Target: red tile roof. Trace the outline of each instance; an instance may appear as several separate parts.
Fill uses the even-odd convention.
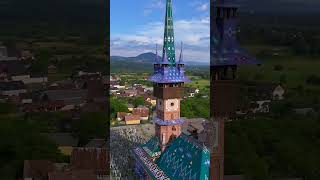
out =
[[[149,109],[147,108],[134,108],[133,110],[133,114],[136,115],[143,117],[148,117],[149,115]]]
[[[125,121],[131,121],[140,120],[140,116],[138,115],[127,115],[129,116],[125,116]]]
[[[24,162],[23,177],[26,178],[39,179],[43,180],[47,180],[48,178],[48,173],[54,171],[54,165],[51,161],[43,160],[25,160]]]
[[[70,160],[70,165],[72,169],[83,170],[94,170],[96,173],[100,175],[104,175],[108,174],[109,170],[109,154],[107,150],[107,148],[88,148],[90,147],[82,148],[78,147],[73,149]]]
[[[117,112],[117,118],[124,119],[125,117],[125,115],[126,117],[128,113],[124,112]]]
[[[89,170],[70,170],[72,171],[59,172],[55,172],[49,173],[49,179],[47,180],[97,180],[97,175],[93,172],[95,171]]]

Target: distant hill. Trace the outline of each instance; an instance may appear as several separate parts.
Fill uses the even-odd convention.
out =
[[[111,56],[110,66],[111,68],[111,72],[151,72],[153,69],[152,63],[153,63],[156,57],[157,56],[153,53],[144,53],[134,57],[129,57],[115,56]],[[159,56],[158,56],[159,58],[161,57]]]
[[[156,56],[156,54],[149,52],[148,53],[144,53],[139,55],[135,57],[129,57],[115,56],[111,56],[110,66],[111,68],[111,72],[124,72],[122,71],[129,72],[151,72],[153,69],[153,64],[155,60]],[[200,66],[204,66],[208,67],[208,63],[188,61],[186,64],[189,65],[189,68],[199,67]],[[160,55],[157,57],[161,59]]]
[[[135,57],[129,57],[115,56],[111,56],[111,62],[114,61],[125,61],[136,62],[140,62],[151,63],[149,64],[153,63],[156,57],[156,54],[150,52],[148,53],[144,53],[139,55]],[[161,58],[159,55],[158,58]]]

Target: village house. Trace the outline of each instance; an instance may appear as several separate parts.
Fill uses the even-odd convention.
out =
[[[57,72],[57,67],[55,65],[51,64],[48,66],[48,74],[56,74]]]
[[[283,86],[279,84],[271,83],[259,83],[247,82],[247,86],[249,94],[249,95],[258,100],[283,100],[284,98],[285,90]]]
[[[72,134],[68,133],[48,133],[50,134],[46,134],[50,140],[54,142],[58,147],[62,154],[70,156],[73,151],[73,148],[78,146],[78,139],[73,137]]]
[[[187,88],[186,91],[188,97],[193,97],[197,94],[200,93],[200,90],[196,88]]]
[[[149,104],[154,107],[155,106],[156,106],[157,101],[156,97],[155,97],[152,95],[145,95],[144,98],[147,104]]]
[[[8,96],[2,95],[0,95],[0,103],[6,103],[8,100]]]
[[[56,171],[48,173],[48,180],[98,180],[98,179],[95,174],[94,171],[90,170],[68,170],[66,171]]]
[[[270,111],[270,105],[272,101],[283,100],[284,98],[285,90],[282,86],[282,85],[271,83],[263,83],[245,82],[244,84],[246,85],[248,92],[249,97],[254,100],[250,103],[250,107],[249,110],[253,113],[269,113]]]
[[[110,90],[110,94],[111,94],[115,95],[120,94],[119,91],[120,90],[116,87],[111,87]]]
[[[73,149],[70,158],[70,164],[64,163],[55,163],[50,161],[44,160],[25,160],[23,170],[23,180],[106,180],[110,179],[109,175],[109,155],[105,141],[106,140],[93,140],[98,143],[85,147],[77,147]]]
[[[32,98],[32,94],[30,93],[21,93],[23,94],[19,94],[20,102],[22,104],[32,104],[33,100]]]
[[[270,111],[270,106],[271,100],[258,100],[253,102],[252,102],[251,106],[250,111],[254,113],[269,113]]]
[[[65,105],[63,101],[52,101],[50,102],[39,102],[27,103],[23,104],[22,112],[54,112],[61,111],[62,108],[66,106]]]
[[[120,121],[124,120],[126,118],[124,117],[128,115],[128,113],[124,112],[117,112],[117,120]]]
[[[134,107],[132,104],[127,104],[128,110],[130,112],[132,112]]]
[[[24,163],[23,176],[23,180],[48,180],[48,173],[54,171],[55,169],[54,163],[50,161],[46,160],[25,160]]]
[[[138,93],[137,90],[133,89],[126,89],[124,92],[124,94],[128,97],[133,97],[137,96]]]
[[[48,82],[48,77],[46,73],[38,74],[40,73],[31,73],[29,77],[25,79],[22,79],[22,81],[26,84],[43,84]]]
[[[0,57],[7,57],[8,56],[7,52],[7,48],[4,46],[0,46]]]
[[[125,116],[125,124],[128,125],[135,125],[140,124],[141,119],[139,115],[129,115]]]
[[[296,108],[292,110],[297,114],[301,115],[316,114],[316,111],[312,108]]]
[[[9,57],[8,54],[7,48],[4,46],[0,46],[0,61],[16,61],[17,59],[17,57]]]
[[[24,83],[21,81],[11,81],[9,82],[0,82],[0,95],[11,96],[18,96],[23,93],[26,93],[27,91],[27,90]]]
[[[139,86],[135,88],[135,89],[137,93],[137,95],[141,96],[145,94],[145,88],[141,87],[143,86]]]
[[[116,83],[116,84],[110,86],[112,87],[120,89],[125,89],[127,87],[125,85],[121,85]]]
[[[85,147],[98,148],[107,148],[109,146],[106,141],[105,139],[91,139],[85,146]]]
[[[83,106],[86,102],[88,90],[78,89],[63,89],[61,90],[49,90],[44,92],[41,97],[43,101],[47,101],[51,102],[58,101],[63,101],[65,105],[70,105],[74,107],[79,106]]]
[[[96,177],[100,177],[102,180],[107,178],[107,176],[109,173],[109,154],[107,148],[107,147],[102,146],[104,147],[78,147],[73,149],[70,160],[70,166],[72,169],[83,170],[91,170],[95,173]]]
[[[145,121],[149,119],[149,108],[148,108],[144,106],[140,106],[138,107],[133,109],[132,114],[135,115],[140,116],[140,120],[143,121]]]
[[[21,50],[19,54],[19,60],[34,60],[35,58],[32,52],[28,50]]]
[[[110,77],[110,81],[113,82],[121,81],[121,78],[120,77],[115,75],[111,75]]]
[[[285,89],[280,85],[278,85],[273,89],[272,94],[273,100],[283,100],[284,98]]]

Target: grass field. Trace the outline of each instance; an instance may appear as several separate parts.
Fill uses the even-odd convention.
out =
[[[274,58],[274,59],[262,62],[262,65],[258,67],[256,66],[243,66],[239,68],[239,78],[242,80],[250,80],[254,79],[260,81],[265,81],[277,83],[281,81],[281,79],[285,81],[284,84],[291,88],[297,87],[299,85],[308,86],[308,88],[317,88],[310,85],[306,84],[306,79],[311,75],[319,75],[320,59],[315,59],[303,57],[284,57],[282,58]],[[280,70],[275,70],[275,66],[280,66],[283,68]]]
[[[185,85],[188,87],[190,87],[202,89],[208,89],[210,86],[210,81],[206,79],[197,79],[193,80],[191,83]]]

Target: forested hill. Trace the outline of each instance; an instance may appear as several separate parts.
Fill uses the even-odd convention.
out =
[[[111,65],[111,72],[152,72],[153,70],[153,64],[156,57],[156,54],[150,52],[148,53],[144,53],[134,57],[133,57],[111,56],[110,67]],[[201,68],[208,69],[209,67],[209,63],[205,63],[200,61],[198,62],[193,61],[189,61],[185,63],[187,64],[186,68],[189,69]],[[159,55],[158,58],[162,58]]]

